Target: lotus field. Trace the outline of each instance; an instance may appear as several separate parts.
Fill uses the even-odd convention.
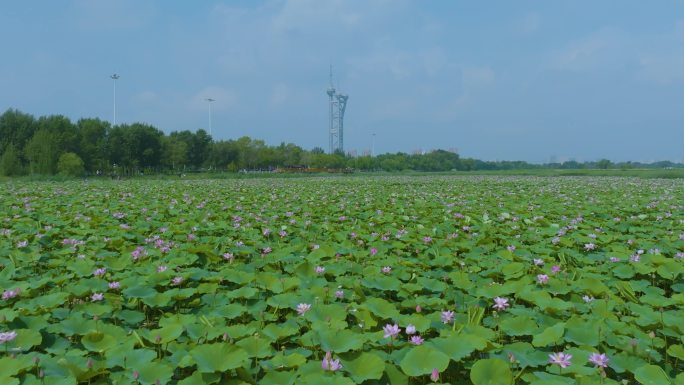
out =
[[[6,182],[0,186],[0,385],[146,384],[473,384],[477,385],[542,384],[684,384],[684,185],[683,181],[610,178],[428,177],[356,177],[165,181]]]

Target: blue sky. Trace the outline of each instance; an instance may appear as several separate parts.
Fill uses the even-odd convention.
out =
[[[4,2],[0,10],[0,111],[13,107],[35,115],[63,114],[75,120],[83,116],[112,120],[113,73],[121,74],[117,84],[117,122],[148,122],[167,132],[208,127],[207,96],[216,99],[213,105],[213,134],[218,140],[248,135],[273,144],[292,141],[306,148],[327,147],[327,88],[329,63],[334,65],[335,85],[350,96],[345,121],[345,148],[360,153],[370,148],[372,133],[376,133],[375,153],[456,148],[462,156],[539,162],[607,158],[617,161],[684,160],[684,2],[673,0],[647,2],[630,0],[582,1],[468,1],[348,0],[184,1],[95,0],[27,1]]]

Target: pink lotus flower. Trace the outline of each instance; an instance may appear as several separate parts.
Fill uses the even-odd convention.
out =
[[[228,252],[227,252],[223,254],[223,258],[228,261],[232,262],[234,259],[234,255],[232,253]]]
[[[562,352],[558,353],[549,354],[549,363],[558,365],[562,368],[565,368],[571,365],[571,360],[573,355]]]
[[[409,343],[411,343],[413,345],[421,345],[424,343],[424,339],[420,336],[418,335],[414,335],[416,336],[411,336],[410,340],[409,338]]]
[[[588,251],[591,250],[595,250],[596,246],[594,243],[588,243],[584,245],[584,249]]]
[[[430,243],[432,242],[432,238],[430,236],[427,236],[423,237],[423,242],[426,243]]]
[[[146,250],[143,247],[139,246],[135,248],[135,250],[131,252],[131,255],[134,260],[136,260],[140,258],[142,256],[146,256],[147,254]]]
[[[510,246],[507,246],[507,250],[510,252],[514,252],[516,250],[516,246],[512,245],[508,245]]]
[[[335,297],[339,299],[345,298],[344,297],[344,291],[342,290],[337,290],[335,293]]]
[[[21,291],[21,289],[17,288],[18,289],[13,289],[4,291],[2,295],[2,300],[8,300],[16,297]]]
[[[544,263],[543,259],[540,259],[537,258],[533,259],[533,261],[534,265],[539,266],[543,266],[544,264]]]
[[[593,301],[594,301],[594,297],[592,296],[586,295],[585,294],[582,298],[585,303],[589,303]]]
[[[97,277],[99,276],[103,276],[106,272],[106,268],[98,268],[93,272],[93,276]]]
[[[374,247],[370,249],[370,255],[373,256],[377,254],[378,253],[378,249]]]
[[[321,365],[323,370],[326,371],[336,371],[342,368],[342,364],[340,363],[339,359],[335,360],[332,359],[332,354],[328,351],[325,356],[323,360]]]
[[[171,284],[175,286],[181,285],[184,280],[184,278],[180,276],[179,276],[172,278]]]
[[[382,273],[387,274],[391,273],[392,269],[390,266],[386,266],[381,269]]]
[[[165,265],[161,265],[157,267],[156,271],[159,273],[161,273],[167,270],[169,268]]]
[[[6,332],[0,333],[0,344],[4,344],[4,343],[12,341],[17,337],[17,333],[14,331],[8,331],[10,332]]]
[[[384,338],[393,338],[400,333],[400,329],[398,325],[396,324],[392,325],[390,324],[386,324],[383,328],[384,334]]]
[[[420,305],[416,305],[415,311],[418,313],[419,313],[423,310],[422,309]]]
[[[431,373],[430,378],[433,382],[437,382],[439,379],[439,372],[437,368],[433,368],[432,372]]]
[[[104,297],[102,293],[93,293],[91,296],[91,301],[94,302],[100,301],[103,300]]]
[[[548,283],[549,278],[548,275],[544,274],[541,274],[537,275],[537,282],[542,285]]]
[[[445,324],[447,324],[453,321],[455,313],[453,312],[455,311],[442,311],[440,317],[441,315],[441,321]]]
[[[560,272],[561,271],[561,267],[558,265],[554,265],[553,267],[552,265],[551,272],[555,274],[556,274]]]
[[[23,240],[18,242],[17,243],[17,248],[24,248],[28,246],[28,242],[27,240]]]
[[[325,268],[321,266],[316,266],[315,268],[315,272],[318,274],[323,274],[325,272]]]
[[[120,287],[120,282],[116,281],[108,283],[108,287],[111,289],[119,289]]]
[[[492,307],[498,310],[504,310],[510,306],[508,298],[496,297],[494,299],[495,304]]]
[[[594,367],[599,367],[606,368],[609,360],[607,356],[605,354],[593,353],[589,356],[588,361],[592,363],[596,366]]]
[[[416,327],[414,325],[410,324],[408,325],[407,325],[405,329],[406,333],[406,334],[411,335],[416,333]]]
[[[311,309],[311,304],[301,303],[299,304],[298,304],[296,309],[299,315],[302,316],[308,311]]]

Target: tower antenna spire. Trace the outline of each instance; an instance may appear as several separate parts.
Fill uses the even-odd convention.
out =
[[[332,64],[330,64],[329,71],[329,78],[330,88],[333,88],[333,68]]]
[[[338,93],[333,84],[332,64],[330,64],[330,71],[329,75],[330,85],[326,92],[329,97],[329,153],[344,152],[344,115],[346,108],[348,97],[346,94]]]

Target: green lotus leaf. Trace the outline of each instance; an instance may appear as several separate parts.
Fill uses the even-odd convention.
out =
[[[178,382],[178,385],[208,385],[217,383],[221,378],[220,374],[214,373],[202,373],[196,370],[192,375]]]
[[[189,351],[189,353],[197,365],[197,370],[203,373],[208,373],[221,372],[242,367],[249,360],[249,355],[241,348],[237,346],[220,343],[214,344],[204,344],[196,347]]]
[[[156,295],[157,291],[153,288],[148,286],[133,286],[127,288],[123,290],[123,294],[127,297],[134,298],[150,298]]]
[[[173,368],[167,364],[156,362],[148,362],[141,364],[133,364],[130,366],[133,370],[137,370],[139,374],[139,377],[138,381],[142,384],[146,385],[167,384],[171,379],[173,375]]]
[[[433,347],[448,356],[452,360],[458,362],[469,355],[478,348],[472,339],[467,336],[457,335],[458,336],[453,336],[431,339],[425,344]]]
[[[366,300],[364,305],[369,311],[378,317],[382,319],[394,319],[399,316],[399,312],[395,306],[391,303],[381,298],[371,298]]]
[[[431,374],[433,369],[437,369],[440,372],[444,371],[447,367],[449,363],[449,357],[434,347],[425,345],[420,345],[410,349],[401,361],[400,366],[403,372],[410,377],[414,377]]]
[[[513,376],[509,366],[508,362],[498,359],[490,359],[478,360],[471,369],[470,374],[470,378],[474,385],[509,385],[513,380]]]
[[[656,385],[671,384],[673,380],[665,373],[661,367],[654,365],[644,365],[634,370],[634,378],[642,384],[645,385]]]
[[[11,357],[7,356],[0,358],[0,372],[4,376],[10,377],[15,375],[30,367],[34,366],[32,358],[27,355],[21,355],[16,358]]]
[[[361,349],[366,340],[363,334],[357,333],[346,329],[340,330],[324,329],[318,332],[318,336],[322,350],[338,353],[343,353],[348,351]]]
[[[518,316],[504,319],[500,324],[501,330],[508,335],[512,336],[531,335],[535,334],[538,330],[538,327],[534,319],[528,316]]]
[[[296,352],[285,356],[282,352],[278,352],[271,360],[271,364],[275,368],[279,368],[284,367],[288,368],[301,366],[307,361],[305,357],[301,354]]]
[[[166,325],[159,329],[150,330],[146,335],[146,338],[151,342],[156,344],[157,343],[165,344],[175,340],[183,334],[184,330],[183,325],[175,323],[171,323]]]
[[[561,339],[565,331],[565,323],[560,322],[553,326],[546,328],[540,333],[533,336],[532,344],[536,347],[546,346],[558,343]]]
[[[350,374],[353,380],[357,383],[361,383],[369,379],[380,379],[385,371],[385,361],[377,355],[370,353],[363,352],[345,356],[345,359],[342,360],[344,370]]]
[[[85,335],[81,338],[81,342],[85,348],[91,351],[98,352],[103,352],[107,350],[112,348],[120,343],[116,338],[110,335],[106,334],[102,332],[92,331]]]
[[[677,344],[675,345],[671,345],[667,350],[667,354],[669,355],[677,358],[684,361],[684,346]]]
[[[131,349],[131,346],[126,344],[122,344],[106,350],[105,355],[107,360],[107,364],[110,368],[119,367],[125,367],[133,365],[143,364],[152,361],[157,357],[157,353],[155,351],[148,349]]]
[[[260,358],[270,357],[274,354],[275,350],[266,339],[258,336],[250,336],[236,342],[235,345],[241,347],[248,355],[251,358],[255,357]]]
[[[409,377],[407,376],[393,364],[386,363],[385,366],[386,374],[392,385],[409,385]]]
[[[267,385],[294,385],[297,377],[296,373],[293,371],[269,371],[260,380],[260,384]]]
[[[17,329],[15,331],[17,335],[15,339],[7,344],[12,348],[24,350],[28,350],[32,348],[41,344],[43,340],[41,333],[39,331],[32,329]]]

